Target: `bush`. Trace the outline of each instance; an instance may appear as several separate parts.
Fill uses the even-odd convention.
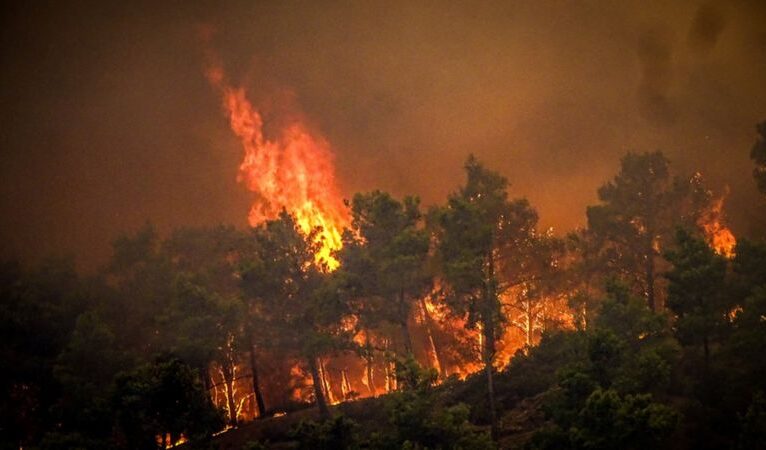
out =
[[[337,416],[332,419],[324,422],[304,421],[298,424],[290,433],[291,438],[297,440],[300,449],[313,450],[332,450],[343,449],[350,450],[360,448],[360,439],[358,435],[358,424],[352,420],[342,416]]]

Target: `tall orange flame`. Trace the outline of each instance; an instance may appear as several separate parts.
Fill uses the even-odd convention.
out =
[[[724,223],[723,203],[724,205],[725,195],[713,201],[710,207],[701,216],[698,223],[703,230],[710,246],[713,249],[718,253],[728,258],[734,257],[734,251],[736,244],[736,238],[729,228]]]
[[[274,138],[266,137],[263,130],[263,117],[247,98],[244,88],[235,88],[226,83],[224,72],[220,66],[214,65],[207,69],[207,78],[222,94],[224,108],[229,119],[231,130],[239,137],[244,150],[244,158],[239,168],[238,181],[244,183],[250,191],[256,193],[256,198],[249,213],[249,222],[252,227],[275,217],[284,209],[294,216],[302,231],[307,235],[317,229],[317,239],[320,244],[317,260],[325,263],[330,270],[334,270],[339,264],[332,254],[342,246],[341,231],[348,222],[347,212],[337,188],[334,171],[333,154],[329,144],[324,138],[311,133],[302,121],[295,120],[275,133]]]

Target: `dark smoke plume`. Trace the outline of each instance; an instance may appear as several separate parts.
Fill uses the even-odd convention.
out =
[[[642,34],[639,39],[637,53],[640,62],[642,73],[641,81],[638,89],[639,105],[642,114],[651,122],[657,125],[672,124],[675,120],[676,115],[669,98],[669,91],[672,81],[672,53],[670,41],[660,29],[652,29]]]
[[[711,2],[708,2],[701,5],[698,9],[694,17],[693,22],[688,35],[688,43],[691,49],[699,53],[706,53],[712,50],[715,46],[726,25],[725,17],[720,9]]]

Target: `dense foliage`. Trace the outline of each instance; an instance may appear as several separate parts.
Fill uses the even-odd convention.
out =
[[[716,205],[700,174],[677,176],[662,153],[626,154],[618,174],[598,191],[599,203],[587,209],[588,227],[561,238],[538,228],[537,213],[525,198],[510,198],[508,180],[471,157],[465,162],[466,182],[441,205],[424,214],[416,197],[399,200],[381,191],[357,194],[349,204],[352,221],[337,256],[341,268],[333,272],[317,257],[318,234],[305,235],[287,212],[250,230],[221,227],[177,230],[163,238],[150,226],[115,241],[113,257],[96,275],[80,276],[68,260],[52,260],[30,269],[11,262],[0,265],[0,443],[3,448],[166,448],[184,442],[195,448],[212,446],[215,432],[279,412],[317,406],[319,414],[282,435],[288,448],[453,449],[529,448],[544,449],[681,448],[764,448],[766,435],[766,244],[741,237],[731,253],[718,250],[702,222]],[[376,410],[339,415],[332,402],[389,394],[370,403]],[[753,159],[762,166],[762,138],[753,149]],[[249,448],[269,448],[270,443],[253,440]]]

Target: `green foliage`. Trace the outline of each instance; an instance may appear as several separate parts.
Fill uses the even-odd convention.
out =
[[[571,348],[566,358],[560,357],[556,375],[545,395],[544,410],[553,425],[538,432],[530,445],[534,448],[640,448],[657,446],[675,430],[680,415],[672,408],[654,401],[648,391],[663,396],[670,383],[671,369],[675,363],[678,351],[661,316],[651,312],[644,302],[631,295],[625,287],[618,283],[612,283],[606,288],[608,295],[600,302],[601,307],[592,327],[586,331],[562,332],[558,340]],[[545,338],[539,347],[531,350],[527,361],[542,360],[548,355],[555,355]]]
[[[343,282],[341,275],[326,273],[327,267],[315,258],[319,247],[315,232],[305,237],[294,218],[283,210],[278,219],[268,221],[253,230],[256,251],[245,256],[241,264],[242,287],[246,297],[250,314],[247,333],[253,335],[252,330],[257,329],[262,343],[283,354],[303,359],[309,368],[313,382],[314,395],[322,417],[330,418],[317,365],[317,358],[337,350],[352,348],[351,333],[342,326],[342,319],[350,313],[349,305],[341,294]]]
[[[475,450],[492,449],[494,445],[488,433],[481,431],[469,422],[470,408],[464,404],[445,406],[438,403],[436,395],[431,386],[436,374],[419,368],[412,360],[400,370],[403,380],[407,380],[412,388],[392,394],[386,400],[386,409],[388,413],[390,431],[378,434],[373,439],[371,448],[387,449],[391,448]]]
[[[664,249],[672,241],[674,229],[679,226],[693,228],[697,226],[697,220],[712,199],[712,193],[706,188],[700,175],[696,174],[688,179],[672,178],[669,162],[661,152],[639,154],[629,153],[622,158],[620,171],[615,178],[598,189],[598,196],[601,204],[587,207],[588,231],[593,242],[592,257],[602,273],[608,276],[617,276],[630,287],[633,293],[643,296],[654,311],[658,306],[657,294],[659,274],[658,266],[662,263],[660,249]]]
[[[732,307],[730,298],[725,295],[726,289],[725,279],[726,273],[726,261],[722,256],[718,255],[701,239],[696,238],[686,231],[680,230],[676,234],[677,248],[667,253],[667,257],[674,267],[666,276],[669,281],[667,306],[676,316],[675,328],[679,341],[683,344],[704,346],[707,357],[711,340],[716,339],[728,325],[727,316]]]
[[[199,382],[198,375],[188,366],[174,358],[156,361],[118,376],[112,402],[117,423],[129,449],[154,449],[162,446],[156,441],[170,435],[170,442],[175,442],[183,435],[193,442],[208,439],[213,432],[222,427],[222,419],[219,413],[213,406]]]
[[[89,311],[79,317],[70,341],[57,359],[54,369],[55,378],[61,383],[63,393],[56,407],[65,421],[65,430],[77,430],[68,434],[60,435],[55,439],[50,436],[45,439],[52,442],[62,439],[79,439],[88,440],[99,439],[102,446],[110,437],[112,421],[109,395],[115,374],[128,368],[132,362],[127,354],[121,350],[111,329],[95,312]],[[99,445],[82,445],[88,448],[98,448]],[[88,438],[80,435],[84,432]]]
[[[566,422],[556,421],[556,425],[550,426],[538,432],[528,446],[535,449],[629,449],[658,448],[674,431],[681,416],[673,408],[651,401],[651,395],[629,395],[621,396],[616,390],[596,388],[583,401],[582,396],[588,386],[586,379],[581,378],[575,384],[580,385],[571,401],[583,405],[575,414],[560,416],[566,418]]]
[[[597,237],[601,248],[600,258],[602,263],[615,273],[619,273],[637,292],[646,292],[650,302],[654,302],[653,294],[655,286],[654,260],[656,256],[655,241],[658,237],[663,235],[668,225],[668,216],[673,213],[671,203],[673,198],[669,162],[660,152],[640,154],[629,153],[621,159],[621,170],[615,178],[598,189],[598,196],[601,204],[587,207],[588,228]]]
[[[339,449],[352,450],[360,448],[360,438],[358,434],[358,424],[352,420],[340,415],[322,422],[306,421],[300,422],[290,433],[290,437],[298,441],[298,448],[304,450],[334,450]]]
[[[293,218],[284,211],[279,219],[267,222],[252,231],[258,251],[243,261],[241,273],[244,291],[252,309],[258,310],[259,328],[268,333],[272,345],[303,356],[314,356],[332,350],[343,343],[339,321],[348,312],[338,293],[339,287],[333,277],[323,272],[323,268],[314,256],[318,248],[313,236],[304,236]]]
[[[575,330],[546,330],[538,345],[519,350],[504,373],[489,371],[436,385],[436,372],[423,369],[409,351],[395,365],[399,391],[359,406],[373,405],[378,411],[330,420],[303,423],[290,434],[302,448],[493,449],[489,434],[476,424],[498,423],[493,412],[513,423],[500,430],[503,445],[521,422],[533,428],[542,412],[548,421],[528,444],[533,448],[592,449],[621,448],[763,448],[766,437],[766,326],[766,244],[739,239],[733,261],[718,255],[698,236],[695,223],[713,196],[697,174],[689,180],[672,179],[669,163],[660,153],[626,155],[619,174],[599,190],[600,205],[588,209],[589,228],[562,240],[535,231],[537,216],[526,200],[509,200],[507,180],[470,157],[465,165],[467,182],[423,223],[416,197],[397,200],[380,191],[356,195],[351,203],[354,228],[344,233],[343,268],[331,274],[316,259],[316,235],[305,236],[287,213],[246,233],[227,227],[180,229],[163,240],[150,225],[115,242],[114,256],[106,268],[93,278],[79,278],[70,260],[49,261],[31,270],[9,263],[0,265],[0,442],[6,448],[157,448],[184,435],[195,449],[211,445],[210,436],[224,425],[202,385],[212,362],[224,371],[249,353],[253,367],[262,348],[273,372],[269,385],[287,389],[288,382],[270,384],[298,359],[310,368],[317,402],[322,392],[316,359],[357,347],[349,337],[361,328],[387,337],[406,330],[414,302],[429,289],[434,268],[440,270],[446,310],[482,331],[482,360],[491,367],[495,339],[504,321],[500,301],[513,285],[524,289],[506,307],[569,292],[576,325]],[[669,311],[654,313],[643,299],[654,289]],[[269,448],[269,443],[251,442],[249,448]],[[468,346],[448,352],[474,354]],[[367,355],[387,350],[367,346]]]
[[[574,425],[570,430],[570,438],[575,448],[590,449],[638,449],[655,447],[673,432],[680,417],[671,407],[652,402],[649,395],[621,396],[614,390],[604,390],[597,389],[589,396]]]
[[[396,362],[395,373],[397,384],[403,390],[411,390],[426,391],[432,387],[436,382],[438,374],[434,369],[427,369],[422,367],[412,355],[408,355],[406,359],[401,359]]]
[[[352,228],[344,234],[344,246],[339,255],[341,266],[340,270],[347,289],[355,302],[355,309],[362,328],[380,328],[382,323],[393,324],[401,329],[405,356],[413,351],[408,323],[413,306],[430,288],[431,278],[426,266],[430,244],[428,233],[421,226],[421,217],[418,198],[408,196],[401,203],[382,191],[374,191],[366,194],[356,194],[351,203]]]
[[[489,273],[487,269],[488,264],[497,258],[497,253],[525,245],[532,234],[538,218],[526,199],[509,200],[507,192],[508,182],[503,176],[486,168],[472,155],[465,164],[467,182],[457,193],[450,195],[447,206],[432,213],[435,222],[438,226],[438,250],[444,276],[449,283],[453,294],[450,305],[457,313],[469,313],[473,321],[486,321],[489,326],[494,328],[499,314],[499,306],[496,295],[499,284],[499,272]],[[495,295],[487,295],[493,291]]]
[[[756,391],[750,404],[745,414],[741,419],[741,426],[738,444],[738,448],[743,450],[758,449],[762,449],[766,448],[766,397],[762,391]]]
[[[2,367],[0,376],[0,442],[13,443],[15,447],[26,446],[38,442],[44,432],[52,429],[59,418],[55,406],[61,397],[61,387],[53,372],[57,358],[66,346],[71,336],[79,315],[91,305],[90,293],[76,273],[71,260],[49,260],[32,270],[27,270],[14,263],[0,263],[0,359]]]
[[[538,219],[537,214],[526,199],[509,200],[507,192],[508,182],[505,177],[484,167],[472,154],[464,166],[467,177],[465,185],[457,192],[449,196],[447,206],[433,211],[432,216],[438,242],[437,251],[443,277],[447,285],[445,290],[448,306],[455,315],[467,317],[469,327],[479,326],[483,337],[481,354],[487,381],[490,414],[492,426],[492,434],[496,437],[498,431],[493,386],[493,364],[495,357],[495,344],[503,318],[500,301],[501,283],[500,255],[514,250],[529,247],[528,242],[534,235],[534,229]]]
[[[741,239],[737,242],[736,251],[736,256],[733,263],[733,268],[736,275],[735,282],[737,290],[737,295],[746,296],[754,289],[766,285],[766,243],[762,242],[755,242],[745,239]]]
[[[750,157],[752,159],[756,166],[753,171],[753,175],[756,181],[758,188],[762,193],[766,194],[766,120],[757,125],[758,137],[751,150]]]

